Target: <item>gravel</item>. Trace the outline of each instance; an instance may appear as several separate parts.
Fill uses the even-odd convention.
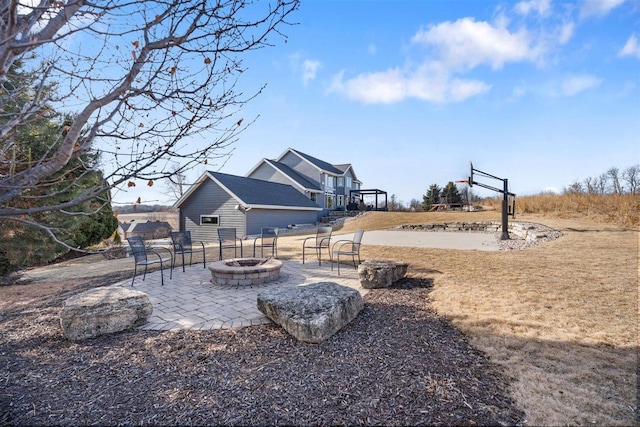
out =
[[[509,379],[444,318],[438,316],[431,307],[429,297],[432,283],[428,280],[407,278],[388,289],[371,290],[365,298],[365,309],[355,320],[328,340],[316,345],[301,343],[273,324],[230,330],[160,332],[135,330],[75,343],[65,340],[59,327],[58,313],[64,300],[71,295],[99,284],[112,283],[119,278],[113,275],[86,283],[68,281],[53,287],[54,291],[35,300],[6,302],[0,301],[3,316],[0,321],[0,425],[337,425],[518,425],[524,422],[523,412],[514,405],[507,392]]]

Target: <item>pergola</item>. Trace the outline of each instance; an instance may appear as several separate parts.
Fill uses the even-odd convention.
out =
[[[371,210],[378,211],[387,211],[388,207],[387,192],[377,189],[361,189],[359,190],[350,190],[350,200],[354,200],[354,196],[357,196],[361,200],[363,200],[363,196],[369,196],[373,195],[375,198],[375,204]],[[379,203],[378,202],[378,196],[381,196],[384,195],[384,207],[380,208],[378,207]]]

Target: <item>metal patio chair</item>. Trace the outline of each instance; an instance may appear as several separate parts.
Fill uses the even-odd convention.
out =
[[[172,278],[173,262],[173,256],[170,250],[166,248],[159,247],[155,249],[151,249],[147,248],[142,237],[143,236],[135,235],[128,238],[127,239],[133,255],[135,264],[134,271],[134,275],[132,281],[132,287],[134,283],[137,273],[138,266],[144,266],[143,282],[146,279],[147,266],[160,263],[161,277],[161,285],[164,286],[164,263],[169,262],[170,264],[170,278]],[[168,254],[168,257],[163,257],[158,250],[166,250]]]
[[[189,265],[192,266],[192,261],[193,253],[203,253],[203,267],[206,268],[206,255],[204,242],[200,241],[193,242],[191,238],[191,231],[176,231],[174,232],[170,232],[173,248],[173,264],[175,267],[175,258],[179,253],[182,257],[182,265],[183,273],[185,270],[185,254],[189,254]],[[194,243],[199,244],[194,248]]]
[[[340,255],[352,257],[354,268],[357,268],[355,257],[358,256],[358,265],[361,261],[360,256],[360,248],[364,230],[362,229],[357,229],[352,240],[345,239],[336,241],[332,246],[331,267],[332,271],[334,259],[338,266],[338,276],[340,273]]]
[[[305,260],[305,249],[311,249],[315,250],[319,264],[321,266],[321,261],[322,249],[326,250],[329,254],[331,260],[330,244],[332,232],[333,231],[331,226],[318,227],[315,236],[309,237],[304,240],[303,245],[303,265]]]
[[[243,254],[242,240],[236,236],[236,228],[219,228],[218,231],[219,255],[219,259],[222,260],[223,249],[234,249],[234,257],[237,257],[237,243],[240,242],[240,255],[242,258]]]
[[[256,249],[260,248],[261,253],[261,257],[264,257],[264,248],[271,248],[271,257],[277,258],[277,248],[278,228],[269,227],[261,228],[261,236],[254,239],[253,248],[253,256],[256,257]]]

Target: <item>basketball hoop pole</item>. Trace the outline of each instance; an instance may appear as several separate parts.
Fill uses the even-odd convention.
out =
[[[508,225],[508,179],[505,178],[503,181],[504,189],[503,189],[502,212],[502,230],[500,240],[509,240]]]
[[[502,217],[502,228],[500,240],[509,240],[508,225],[508,205],[509,201],[507,197],[511,196],[515,197],[515,194],[508,191],[508,179],[498,177],[476,169],[474,168],[472,163],[470,163],[470,175],[468,180],[460,181],[458,182],[466,182],[471,188],[474,184],[503,194],[502,205],[501,203]],[[476,172],[482,176],[502,181],[503,183],[503,188],[501,189],[478,182],[474,180],[474,172]],[[515,209],[514,207],[513,215],[515,216]]]

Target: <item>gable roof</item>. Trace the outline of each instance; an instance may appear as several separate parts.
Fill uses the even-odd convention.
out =
[[[354,170],[351,164],[341,164],[339,165],[335,165],[335,167],[342,171],[343,174],[346,174],[347,171],[350,170],[354,181],[361,183],[360,182],[359,180],[358,180]]]
[[[330,173],[342,176],[343,172],[334,166],[327,162],[321,160],[299,151],[291,148],[289,148],[276,160],[279,161],[289,152],[292,152],[313,165],[314,166],[319,169]]]
[[[297,184],[307,190],[310,190],[320,192],[321,188],[316,184],[305,176],[296,171],[287,165],[283,163],[272,160],[264,159],[264,163],[268,164],[281,172]]]
[[[207,179],[211,179],[215,182],[232,197],[246,208],[260,208],[281,209],[294,208],[300,210],[322,210],[317,204],[289,185],[277,183],[256,179],[210,171],[208,171],[175,203],[174,207],[180,207],[196,189]]]

